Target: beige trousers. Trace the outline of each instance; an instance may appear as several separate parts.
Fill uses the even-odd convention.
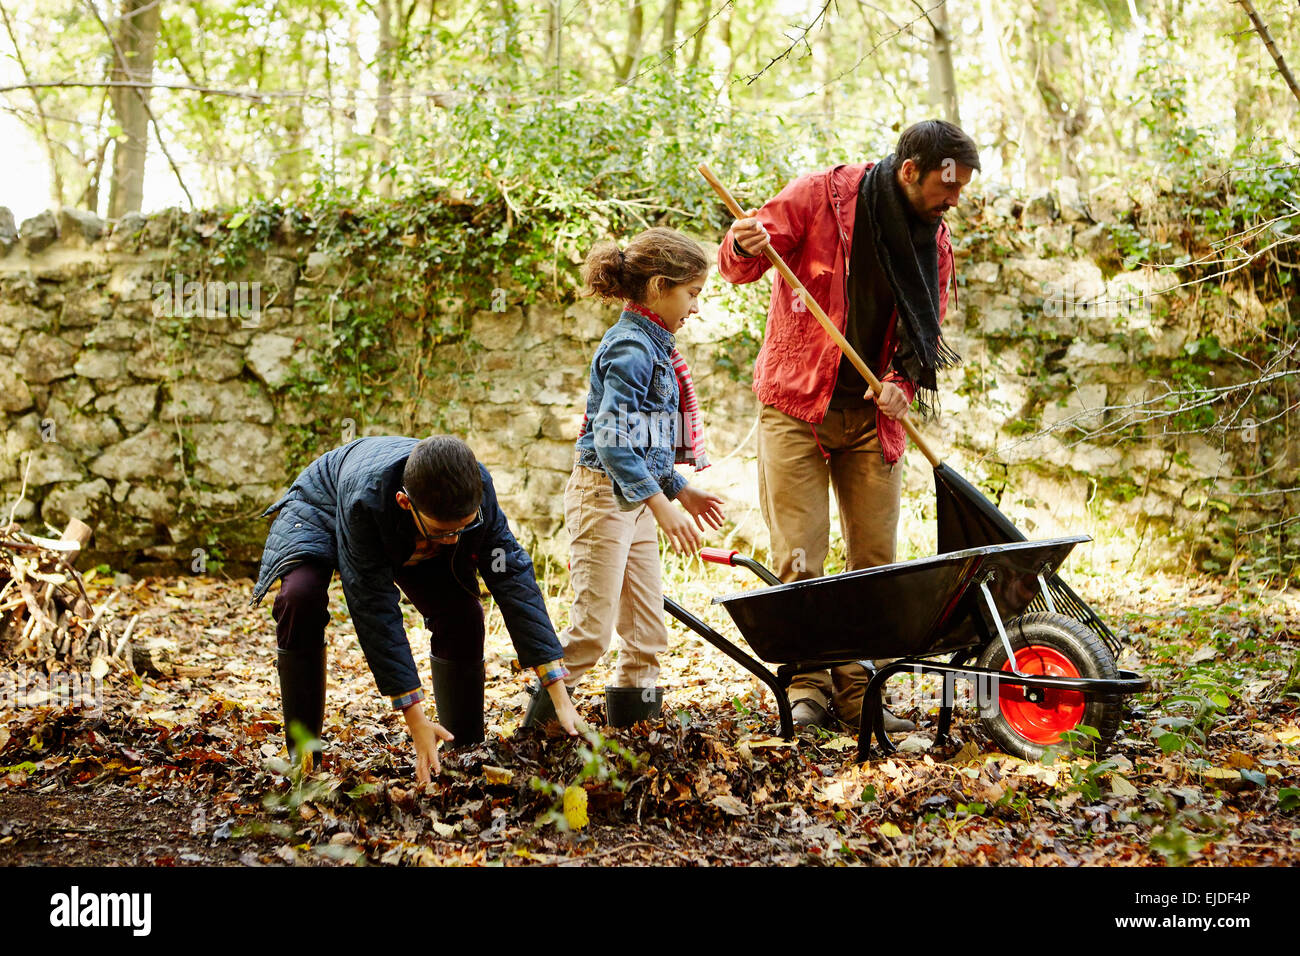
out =
[[[821,576],[829,549],[829,485],[835,489],[850,571],[894,562],[902,477],[901,462],[892,467],[883,460],[875,426],[876,408],[872,405],[862,409],[830,409],[821,425],[813,426],[767,405],[760,412],[758,434],[759,497],[762,514],[769,530],[776,573],[785,582]],[[797,676],[789,690],[791,702],[810,697],[825,708],[833,701],[838,718],[856,725],[869,675],[862,666],[854,664]]]
[[[655,687],[660,668],[656,656],[667,648],[668,630],[665,623],[657,524],[647,505],[625,512],[619,510],[609,477],[596,470],[576,465],[564,490],[565,518],[571,544],[570,577],[575,594],[569,625],[560,635],[570,676],[566,683],[572,688],[609,648],[613,631],[617,629],[621,642],[612,685],[622,687]]]

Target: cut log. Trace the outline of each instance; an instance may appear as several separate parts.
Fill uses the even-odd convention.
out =
[[[131,659],[136,673],[158,676],[170,677],[174,675],[176,646],[174,642],[162,636],[152,636],[136,640],[131,649]]]

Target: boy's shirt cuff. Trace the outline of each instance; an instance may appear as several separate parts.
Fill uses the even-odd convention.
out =
[[[561,659],[538,665],[534,669],[543,687],[548,687],[568,677],[569,673],[562,658]]]
[[[409,707],[425,700],[425,694],[422,688],[418,688],[408,693],[391,697],[393,710],[404,710]]]

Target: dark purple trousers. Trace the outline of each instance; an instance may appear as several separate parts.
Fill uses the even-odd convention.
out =
[[[424,618],[426,627],[431,631],[431,652],[433,656],[452,661],[477,662],[483,658],[485,636],[484,613],[480,600],[459,584],[452,575],[449,557],[436,556],[415,565],[401,568],[394,581]],[[325,646],[325,628],[330,620],[327,591],[334,569],[323,564],[302,564],[284,575],[273,605],[273,616],[276,622],[278,648],[286,650],[311,650]]]

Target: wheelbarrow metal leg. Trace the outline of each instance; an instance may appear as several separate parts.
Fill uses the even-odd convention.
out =
[[[897,660],[876,670],[869,683],[864,694],[860,721],[858,747],[858,760],[863,763],[870,758],[871,739],[874,734],[882,754],[887,756],[896,752],[884,729],[883,687],[890,677],[910,668],[914,662],[903,660]]]
[[[952,716],[955,704],[955,691],[956,673],[946,672],[943,675],[943,690],[939,718],[934,741],[935,746],[941,746],[948,743]],[[955,652],[949,660],[949,665],[960,666],[969,656],[968,652],[964,649]]]
[[[665,609],[675,618],[713,646],[735,661],[770,688],[775,696],[779,714],[782,737],[788,740],[796,736],[791,708],[785,688],[778,677],[732,643],[702,620],[665,595],[664,600]]]

